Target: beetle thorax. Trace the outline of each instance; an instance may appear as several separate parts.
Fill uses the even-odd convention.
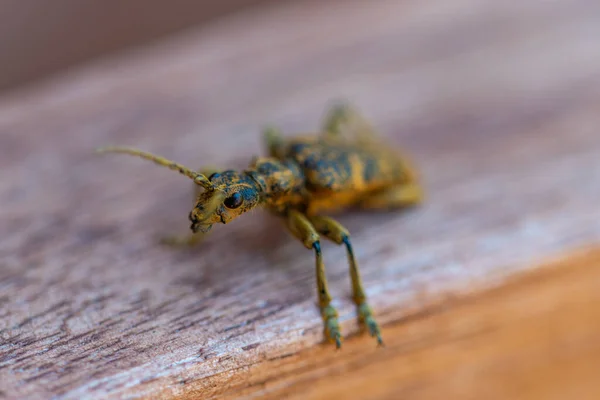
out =
[[[304,192],[305,184],[305,177],[299,165],[293,161],[283,161],[273,158],[259,158],[254,163],[251,169],[246,172],[260,185],[263,199],[267,206],[278,208],[285,204],[291,205],[300,202]]]

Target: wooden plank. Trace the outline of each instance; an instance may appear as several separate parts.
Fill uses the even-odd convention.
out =
[[[365,337],[352,341],[350,346],[332,356],[330,349],[322,346],[298,353],[267,359],[233,374],[217,375],[192,383],[183,390],[171,389],[158,396],[185,394],[184,398],[205,398],[225,391],[226,395],[219,398],[261,398],[320,399],[343,398],[372,399],[436,399],[440,398],[481,399],[525,398],[530,399],[597,399],[600,395],[597,373],[600,357],[600,344],[596,339],[600,333],[600,292],[596,289],[600,278],[600,250],[575,253],[529,274],[512,278],[504,285],[496,289],[451,300],[439,306],[420,310],[387,327],[388,341],[384,351],[373,351],[372,341]]]
[[[513,275],[539,269],[540,261],[600,242],[600,135],[600,88],[599,7],[594,1],[497,3],[477,0],[446,2],[304,2],[243,14],[161,46],[95,65],[29,91],[0,100],[0,338],[0,388],[5,398],[126,398],[191,393],[253,396],[263,390],[278,394],[313,387],[330,394],[339,384],[329,387],[323,377],[339,375],[346,367],[334,360],[349,358],[349,377],[361,370],[360,357],[374,360],[369,374],[412,357],[394,349],[411,346],[399,336],[413,324],[397,325],[403,319],[504,284]],[[109,144],[135,145],[187,163],[243,167],[261,148],[259,129],[264,122],[278,123],[287,133],[314,130],[327,103],[334,97],[346,97],[361,107],[392,144],[404,146],[421,168],[428,194],[426,206],[405,214],[361,213],[341,219],[351,229],[370,298],[392,349],[383,355],[370,338],[347,339],[342,354],[323,346],[320,318],[314,300],[313,256],[285,234],[278,220],[258,213],[221,228],[195,250],[176,251],[156,245],[157,235],[186,230],[191,191],[185,179],[136,160],[92,156],[93,147]],[[328,244],[324,249],[330,282],[346,336],[357,332],[343,249]],[[421,368],[381,378],[390,385],[430,368],[440,390],[452,387],[442,376],[445,366],[461,364],[462,357],[436,361],[432,346]],[[288,360],[290,375],[273,378],[275,387],[256,384],[271,361]],[[310,354],[330,363],[312,377],[298,372]],[[531,293],[550,300],[555,290],[566,299],[573,293],[552,283]],[[572,309],[566,306],[555,315],[537,311],[548,321],[563,321]],[[495,298],[474,314],[508,306]],[[582,273],[567,279],[582,285],[593,276]],[[476,324],[478,319],[457,309],[456,316]],[[506,346],[518,352],[508,341],[516,327],[506,327]],[[408,381],[396,386],[400,392],[411,386]],[[524,313],[504,322],[516,324]],[[441,330],[440,340],[454,332]],[[526,328],[533,335],[538,324]]]

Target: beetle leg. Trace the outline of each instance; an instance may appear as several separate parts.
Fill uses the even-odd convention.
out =
[[[268,127],[263,130],[263,139],[265,143],[267,148],[267,152],[269,156],[281,159],[284,157],[283,151],[285,142],[283,137],[278,129],[273,127]]]
[[[423,190],[417,183],[410,183],[391,187],[376,193],[370,195],[360,202],[358,206],[363,209],[394,209],[408,207],[420,204],[423,200]]]
[[[168,235],[160,237],[160,244],[176,247],[192,247],[196,245],[201,242],[204,237],[206,237],[207,233],[197,232],[199,233],[189,233],[185,235]],[[214,172],[218,172],[218,169],[214,167],[205,167],[196,171],[203,174],[209,178]],[[204,190],[201,186],[194,184],[194,201],[200,193],[204,191]]]
[[[306,216],[297,211],[293,210],[288,213],[287,220],[287,226],[291,233],[301,241],[306,248],[315,250],[316,262],[316,271],[317,287],[320,311],[324,322],[325,335],[328,340],[335,343],[337,348],[341,348],[341,342],[342,338],[338,321],[338,315],[337,311],[331,304],[331,298],[328,287],[322,255],[319,235],[316,230]]]
[[[176,247],[192,247],[200,243],[205,236],[205,234],[201,233],[193,233],[186,235],[170,235],[164,236],[160,238],[160,243],[164,245]]]
[[[349,105],[344,103],[340,103],[331,107],[325,117],[322,127],[325,137],[350,140],[361,143],[373,142],[377,135],[371,124],[365,118]]]
[[[360,322],[368,329],[370,335],[376,338],[379,345],[383,345],[380,328],[375,319],[371,307],[368,305],[359,270],[355,257],[348,230],[339,223],[331,218],[322,216],[310,217],[310,221],[318,231],[320,233],[339,245],[344,244],[346,247],[348,260],[350,268],[350,274],[352,286],[353,300],[356,305]]]
[[[332,137],[339,137],[344,129],[344,124],[348,121],[348,116],[351,112],[347,104],[342,103],[338,103],[330,107],[327,113],[323,122],[322,129],[325,135]]]

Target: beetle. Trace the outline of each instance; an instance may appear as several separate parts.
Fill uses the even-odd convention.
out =
[[[359,321],[377,341],[379,345],[383,345],[381,330],[368,303],[348,230],[326,214],[351,208],[389,210],[406,208],[422,203],[423,191],[411,162],[397,150],[392,149],[377,137],[372,125],[352,107],[343,102],[332,106],[326,114],[320,134],[285,138],[277,129],[270,127],[263,131],[269,157],[256,157],[244,171],[224,170],[194,170],[175,162],[138,149],[126,147],[107,147],[96,149],[100,153],[123,153],[143,158],[180,173],[193,180],[197,188],[194,205],[189,215],[192,234],[185,238],[167,238],[167,242],[173,244],[194,244],[217,223],[226,224],[252,209],[261,206],[279,217],[290,232],[308,249],[314,251],[318,300],[326,338],[340,348],[342,339],[336,308],[332,307],[321,249],[321,236],[345,247],[348,261],[352,287],[352,297],[356,306]]]

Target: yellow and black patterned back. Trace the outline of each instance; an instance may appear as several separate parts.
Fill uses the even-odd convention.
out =
[[[298,163],[303,170],[306,180],[306,188],[311,192],[370,192],[394,183],[406,181],[412,179],[412,173],[397,154],[381,146],[369,145],[362,145],[316,137],[292,138],[286,145],[285,157],[293,160]]]

